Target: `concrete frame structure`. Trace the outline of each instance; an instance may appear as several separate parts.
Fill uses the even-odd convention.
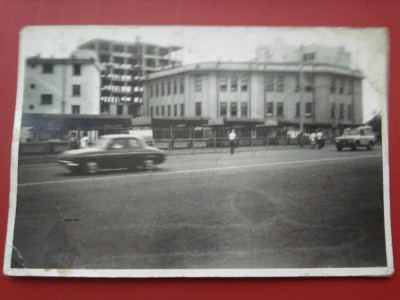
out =
[[[143,89],[141,81],[143,77],[153,72],[177,67],[181,66],[182,54],[181,48],[176,46],[161,46],[154,44],[140,42],[138,39],[133,43],[115,41],[99,39],[95,39],[82,44],[77,48],[93,50],[98,56],[98,58],[104,69],[101,76],[100,114],[112,114],[137,116],[141,115],[142,95]]]

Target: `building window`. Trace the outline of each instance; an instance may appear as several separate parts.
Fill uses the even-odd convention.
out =
[[[131,115],[136,115],[137,110],[136,110],[134,105],[129,105],[128,108],[128,114]]]
[[[80,96],[81,94],[81,86],[79,85],[73,85],[72,88],[72,96]]]
[[[177,94],[177,80],[174,80],[173,83],[173,93],[176,94]]]
[[[220,116],[222,117],[226,117],[227,115],[227,103],[225,102],[220,102]]]
[[[35,84],[30,84],[30,88],[33,89],[35,89]]]
[[[342,102],[339,107],[339,119],[343,120],[344,118],[344,105]]]
[[[343,94],[344,92],[344,79],[342,78],[340,78],[339,83],[339,94]]]
[[[219,88],[220,92],[226,92],[227,90],[227,79],[226,77],[223,77],[219,78]]]
[[[177,104],[174,104],[174,115],[176,118],[177,114]]]
[[[163,106],[165,105],[161,106],[161,115],[164,116],[165,114],[165,106]]]
[[[311,102],[307,102],[305,106],[305,115],[307,116],[311,116],[313,113],[313,103]]]
[[[296,102],[296,110],[295,117],[298,118],[299,118],[300,114],[300,103],[298,102]]]
[[[237,107],[237,102],[231,102],[230,105],[230,116],[233,117],[237,117],[238,110]]]
[[[123,105],[117,105],[117,115],[122,115],[123,113]]]
[[[311,92],[313,89],[313,79],[312,75],[305,75],[304,78],[304,91],[309,92]]]
[[[272,116],[273,114],[273,109],[274,103],[272,102],[267,102],[266,105],[266,112],[267,116]]]
[[[352,95],[353,93],[353,81],[354,80],[350,79],[346,82],[348,82],[347,89],[347,95]]]
[[[348,120],[352,120],[353,114],[353,107],[350,103],[347,108],[347,118]]]
[[[155,92],[157,98],[159,95],[159,85],[157,82],[156,87],[156,94]]]
[[[153,107],[150,107],[150,116],[153,117]]]
[[[81,65],[79,64],[74,64],[73,67],[73,75],[76,76],[80,76],[81,74]]]
[[[336,117],[336,115],[335,108],[336,110],[335,103],[331,103],[330,106],[330,117],[331,119],[335,119]]]
[[[301,75],[297,74],[295,80],[295,92],[299,92],[300,90],[300,76]]]
[[[248,79],[246,78],[242,78],[241,81],[241,92],[247,92],[248,90]]]
[[[161,96],[164,96],[165,94],[165,83],[163,83],[165,82],[161,83]]]
[[[180,107],[180,115],[183,116],[184,116],[185,113],[184,108],[184,104],[181,104]]]
[[[168,105],[167,108],[168,116],[171,116],[171,105]]]
[[[102,103],[101,106],[101,113],[109,113],[110,111],[110,104],[108,103]]]
[[[180,93],[183,94],[185,89],[184,80],[184,78],[181,78],[180,81]]]
[[[46,105],[52,104],[52,94],[42,94],[41,97],[41,104]]]
[[[196,102],[195,105],[195,116],[201,116],[202,114],[202,103],[200,102]]]
[[[171,83],[169,80],[167,83],[167,90],[168,94],[166,95],[171,95]]]
[[[34,105],[29,105],[29,110],[34,110]]]
[[[156,106],[156,116],[160,115],[159,114],[159,108],[160,107]]]
[[[80,106],[78,105],[72,105],[72,114],[80,114]]]
[[[267,77],[266,75],[265,82],[265,88],[266,92],[273,92],[274,90],[274,77],[272,75],[268,75]]]
[[[277,116],[283,116],[283,102],[278,102],[277,105]]]
[[[313,52],[309,53],[307,53],[303,54],[303,60],[304,62],[309,61],[313,61],[315,57],[315,53]]]
[[[50,74],[53,73],[53,64],[49,63],[45,63],[44,62],[43,67],[42,73],[46,74]]]
[[[241,102],[241,109],[240,107],[241,113],[241,117],[244,118],[248,116],[248,106],[247,102]]]
[[[283,76],[277,76],[276,85],[276,91],[279,92],[283,92],[284,90],[284,80]]]
[[[195,79],[195,92],[201,92],[202,90],[202,77],[200,76],[196,76]]]
[[[151,84],[149,87],[150,94],[150,98],[154,97],[153,96],[153,87]]]
[[[230,80],[230,91],[233,92],[237,92],[238,80],[236,76],[232,76]]]
[[[331,94],[335,94],[336,90],[336,78],[332,76],[331,78],[330,85],[330,92]]]

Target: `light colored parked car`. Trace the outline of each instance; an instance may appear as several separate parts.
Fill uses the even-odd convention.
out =
[[[361,126],[357,128],[346,128],[344,131],[342,136],[335,138],[336,147],[338,151],[342,151],[346,147],[347,147],[354,151],[359,150],[360,147],[364,147],[368,150],[372,150],[373,147],[376,141],[376,136],[373,132],[371,126]]]

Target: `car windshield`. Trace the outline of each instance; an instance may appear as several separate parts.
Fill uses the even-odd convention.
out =
[[[345,129],[343,135],[359,135],[360,133],[358,129]]]
[[[109,139],[100,137],[94,144],[93,146],[97,148],[104,148],[102,149],[106,148],[109,143],[110,140]]]

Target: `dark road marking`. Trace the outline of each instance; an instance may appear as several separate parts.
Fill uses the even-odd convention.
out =
[[[18,184],[19,187],[27,186],[44,185],[62,183],[82,182],[89,181],[101,180],[116,179],[123,177],[151,176],[160,176],[175,174],[195,173],[213,171],[219,171],[235,169],[250,168],[283,165],[297,164],[308,163],[317,163],[335,161],[339,161],[353,159],[374,158],[381,157],[380,153],[379,155],[369,155],[355,156],[339,157],[319,159],[302,160],[292,161],[284,161],[265,163],[245,165],[241,165],[221,167],[217,167],[201,169],[179,170],[175,171],[159,172],[151,172],[136,174],[128,174],[113,176],[92,177],[75,179],[60,180],[46,181],[42,182],[24,183]]]

